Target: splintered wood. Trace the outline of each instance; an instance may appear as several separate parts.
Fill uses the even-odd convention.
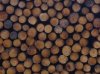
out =
[[[0,0],[0,74],[100,74],[100,0]]]

